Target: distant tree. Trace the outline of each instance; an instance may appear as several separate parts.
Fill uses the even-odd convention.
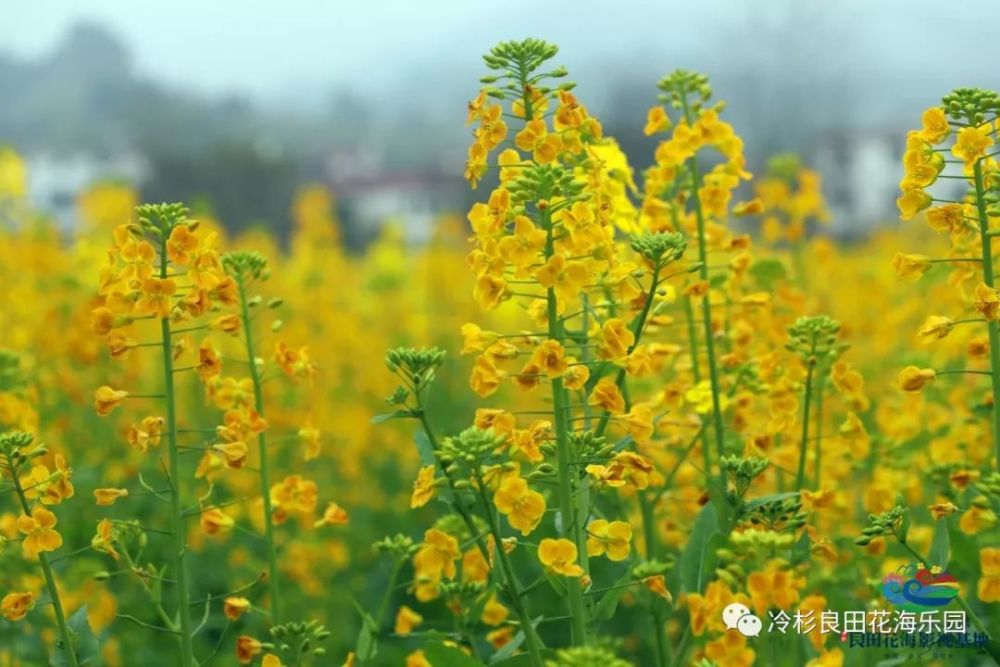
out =
[[[238,232],[262,223],[285,239],[288,231],[288,213],[294,191],[300,180],[296,163],[281,153],[266,150],[247,142],[216,144],[197,152],[173,152],[162,149],[149,152],[150,174],[143,188],[143,197],[149,201],[166,201],[207,202],[212,210],[229,229]]]

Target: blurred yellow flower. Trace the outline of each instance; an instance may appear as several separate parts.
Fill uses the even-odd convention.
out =
[[[657,105],[648,109],[646,122],[643,133],[647,136],[668,130],[670,126],[670,120],[665,110],[662,106]]]
[[[941,316],[929,316],[924,322],[918,333],[922,341],[926,343],[945,338],[951,332],[954,325],[954,321],[947,317]]]
[[[901,279],[918,280],[932,265],[931,258],[924,255],[916,254],[909,254],[897,253],[893,259],[893,264],[897,277]]]
[[[127,497],[129,493],[127,489],[108,488],[103,488],[99,489],[95,489],[94,493],[96,504],[100,506],[112,506],[118,499]]]
[[[251,602],[245,597],[232,596],[225,599],[223,607],[225,616],[231,621],[237,621],[240,617],[251,609]]]
[[[28,591],[26,592],[16,592],[5,595],[0,603],[0,611],[5,618],[9,621],[14,622],[22,620],[30,610],[34,607],[35,601],[34,593]]]
[[[915,366],[908,366],[901,370],[898,376],[898,384],[901,389],[908,392],[918,392],[935,380],[936,376],[936,372],[932,369],[926,368],[922,369]]]
[[[395,620],[394,631],[398,636],[407,636],[418,626],[424,621],[423,616],[416,612],[408,606],[402,605],[398,610]]]
[[[127,391],[119,390],[115,390],[110,387],[105,385],[98,388],[95,392],[95,399],[94,406],[96,411],[99,416],[106,416],[117,407],[130,395]]]
[[[981,548],[979,555],[980,563],[980,576],[977,588],[977,596],[983,603],[993,603],[1000,602],[1000,548],[992,547]]]

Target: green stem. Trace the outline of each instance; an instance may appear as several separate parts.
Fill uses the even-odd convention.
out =
[[[716,358],[709,289],[702,298],[702,313],[709,378],[712,392],[714,434],[716,442],[716,456],[722,458],[724,451],[724,429],[721,405],[721,389]],[[706,223],[699,192],[701,185],[701,179],[696,157],[692,156],[687,163],[692,182],[692,198],[697,225],[699,259],[700,263],[699,273],[701,280],[707,283],[709,278],[707,256]],[[688,124],[693,126],[693,121],[687,101],[686,95],[681,95],[683,111]],[[706,474],[710,474],[710,470],[706,470]],[[720,480],[722,474],[720,469]]]
[[[992,408],[993,436],[995,452],[995,468],[1000,470],[1000,323],[993,321],[987,322],[990,346],[990,362],[992,381],[993,404]],[[974,174],[976,197],[976,205],[980,224],[983,276],[984,284],[994,288],[994,280],[991,238],[989,234],[989,219],[986,211],[985,194],[981,160],[977,160],[974,166]]]
[[[269,458],[267,449],[265,431],[258,433],[259,475],[264,514],[264,523],[268,568],[268,585],[270,593],[271,619],[272,625],[280,625],[281,598],[277,552],[270,494],[270,485]],[[237,273],[236,279],[239,291],[244,329],[245,346],[254,393],[255,409],[261,419],[265,419],[262,385],[259,371],[256,361],[248,302],[242,273]]]
[[[68,627],[64,610],[47,553],[41,552],[38,556],[52,604],[57,625],[64,648],[64,653],[70,666],[75,667],[79,665],[72,635]],[[20,483],[19,476],[12,464],[10,471],[16,493],[18,497],[24,514],[30,515],[31,509]]]
[[[181,487],[181,474],[177,441],[176,408],[175,404],[172,337],[169,318],[161,318],[162,357],[166,404],[166,424],[169,464],[169,472],[171,479],[171,507],[172,535],[175,567],[177,615],[179,619],[179,633],[181,656],[181,667],[194,667],[195,661],[193,648],[187,573],[185,563],[186,544]],[[168,234],[164,232],[160,250],[161,262],[160,272],[162,280],[167,278],[169,261],[166,243]]]
[[[646,489],[638,492],[640,511],[642,515],[646,560],[655,560],[658,551],[656,538],[654,504],[648,496]],[[658,609],[654,606],[650,611],[654,627],[654,635],[658,665],[665,666],[667,662],[667,645],[664,624],[662,616]],[[658,601],[653,600],[653,605],[657,605]]]
[[[521,587],[508,555],[503,547],[502,536],[498,522],[485,493],[485,483],[477,472],[476,479],[478,492],[483,505],[484,512],[488,520],[489,528],[495,543],[495,550],[505,578],[512,588],[515,611],[518,613],[521,627],[524,634],[531,662],[536,667],[540,667],[543,663],[540,646],[540,640],[524,605],[523,598],[524,592]]]
[[[590,314],[588,294],[582,294],[581,299],[583,307],[580,335],[582,340],[586,341],[590,327]],[[584,418],[584,429],[590,430],[592,421],[591,418],[591,408],[587,400],[586,400],[585,391],[581,401]],[[590,347],[584,344],[580,354],[581,362],[586,365],[590,363]]]
[[[815,354],[816,342],[814,339],[808,361],[808,368],[804,392],[804,402],[802,420],[802,433],[800,446],[798,470],[796,480],[796,489],[801,491],[805,482],[805,474],[808,445],[809,424],[811,403],[812,385],[812,380],[816,364]]]
[[[684,302],[691,359],[693,380],[696,385],[701,381],[701,375],[699,363],[699,344],[693,306],[690,296],[684,296]],[[709,447],[707,430],[704,423],[699,431],[698,438],[700,440],[705,474],[710,476],[711,466],[711,455]]]
[[[821,483],[822,442],[824,432],[823,427],[823,404],[825,381],[825,376],[821,376],[819,380],[816,392],[816,421],[817,435],[815,438],[815,488],[819,490]]]
[[[647,560],[651,560],[656,558],[657,549],[655,527],[654,506],[644,489],[638,493],[639,505],[643,523],[643,528],[646,556]]]
[[[129,569],[129,573],[135,574],[141,586],[156,610],[158,615],[168,629],[172,632],[177,633],[175,620],[171,619],[163,606],[162,601],[158,593],[153,590],[146,581],[146,573],[139,570],[132,556],[126,548],[122,548],[120,553]]]
[[[633,324],[631,331],[633,335],[633,342],[627,350],[627,354],[631,354],[638,345],[651,309],[659,283],[661,267],[655,267],[650,288],[642,309]],[[595,435],[599,437],[603,435],[609,423],[610,417],[610,411],[604,411],[595,430]],[[628,392],[625,386],[626,370],[622,368],[618,371],[614,385],[624,392]]]
[[[387,613],[389,603],[393,593],[404,562],[402,559],[396,559],[393,564],[392,571],[389,578],[388,584],[384,592],[374,619],[376,627],[380,629]]]
[[[672,667],[680,667],[687,652],[688,645],[692,636],[690,626],[688,623],[678,643],[671,666]]]
[[[654,625],[654,633],[656,648],[657,664],[662,667],[666,667],[669,663],[668,652],[668,646],[665,633],[664,625],[664,621],[661,614],[654,609],[651,613]]]
[[[376,634],[381,633],[381,629],[388,609],[389,603],[394,593],[399,575],[402,570],[405,560],[401,558],[396,558],[393,563],[392,568],[387,585],[383,593],[377,609],[371,619],[374,624],[374,631]],[[361,652],[356,652],[357,662],[362,665],[369,664],[370,659],[374,656],[366,655],[362,655]],[[294,665],[300,665],[301,649],[298,649],[298,653],[295,657]],[[362,620],[363,623],[368,621]]]
[[[567,418],[568,398],[561,378],[554,378],[551,382],[556,443],[558,482],[558,500],[561,519],[561,532],[563,536],[569,535],[577,547],[581,565],[586,573],[590,564],[586,562],[586,539],[576,513],[574,502],[574,487],[571,464],[574,457],[570,450],[569,429]],[[572,621],[572,645],[587,644],[587,622],[582,589],[578,578],[567,582],[569,610]],[[548,333],[550,339],[561,342],[564,338],[554,289],[550,287],[547,291]],[[547,234],[545,249],[546,260],[554,255],[554,239],[551,218],[547,212],[542,213],[542,222]]]

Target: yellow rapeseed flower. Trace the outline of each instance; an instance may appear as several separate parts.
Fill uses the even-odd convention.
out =
[[[927,343],[947,337],[954,327],[954,321],[947,317],[941,316],[929,316],[920,328],[918,333],[922,342]]]
[[[98,388],[95,392],[95,399],[94,406],[96,411],[99,416],[106,416],[117,407],[129,396],[129,392],[122,390],[116,390],[106,385]]]
[[[61,547],[63,542],[62,537],[54,528],[57,523],[55,515],[50,511],[41,507],[35,507],[30,515],[22,515],[17,520],[17,530],[25,536],[22,543],[22,548],[26,556],[32,559],[37,558],[39,553],[54,551]]]
[[[94,489],[94,493],[96,504],[100,506],[109,506],[114,504],[118,499],[127,497],[129,493],[127,489],[109,488]]]
[[[926,368],[922,369],[915,366],[908,366],[901,370],[898,376],[898,384],[903,391],[912,392],[919,392],[926,386],[933,382],[936,377],[936,372],[932,369]]]
[[[931,258],[927,256],[919,254],[909,254],[897,253],[894,257],[892,263],[896,273],[897,278],[901,279],[918,280],[932,265]]]
[[[569,577],[581,577],[585,572],[577,563],[578,552],[575,544],[570,540],[563,538],[556,539],[550,538],[544,538],[540,543],[538,549],[539,560],[547,571]]]
[[[981,548],[979,555],[980,561],[980,577],[977,587],[977,596],[983,603],[993,603],[1000,602],[1000,548],[992,547]]]
[[[589,556],[594,557],[606,554],[611,561],[620,561],[627,558],[631,548],[632,528],[629,523],[622,521],[608,521],[604,519],[597,519],[587,525],[587,552]]]
[[[526,480],[518,476],[510,475],[503,479],[494,495],[494,502],[499,512],[505,515],[513,528],[520,531],[524,535],[530,534],[537,526],[545,512],[546,504],[542,494],[529,488]]]
[[[29,591],[24,592],[15,592],[5,595],[0,604],[0,613],[9,621],[14,622],[22,620],[26,615],[35,605],[35,594]]]
[[[646,123],[643,132],[647,136],[668,130],[670,126],[670,120],[665,110],[662,106],[658,105],[648,109]]]
[[[416,612],[408,606],[402,605],[397,612],[394,625],[394,632],[400,636],[407,636],[418,626],[424,621],[423,616]]]
[[[237,621],[240,617],[251,609],[251,602],[245,597],[232,596],[224,600],[223,610],[226,617],[231,621]]]

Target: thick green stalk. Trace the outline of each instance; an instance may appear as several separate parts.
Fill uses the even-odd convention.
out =
[[[647,561],[656,559],[658,550],[656,536],[654,506],[655,500],[651,501],[645,489],[638,492],[640,511],[642,516],[645,547],[645,554]],[[655,605],[651,610],[651,615],[654,626],[654,636],[658,665],[664,666],[668,663],[667,654],[668,646],[665,633],[664,619]],[[655,600],[654,605],[659,604]]]
[[[64,654],[70,667],[75,667],[79,665],[72,639],[72,635],[68,627],[65,614],[48,557],[46,553],[40,552],[38,556],[52,604],[57,625],[64,648]],[[18,497],[24,514],[30,515],[31,509],[23,490],[17,473],[12,466],[10,471],[16,493]]]
[[[990,347],[990,357],[993,404],[992,408],[993,436],[995,455],[994,467],[1000,471],[1000,323],[988,320],[987,324]],[[976,196],[976,205],[978,214],[981,240],[983,280],[986,285],[994,288],[993,258],[988,216],[986,211],[985,192],[981,160],[977,160],[974,166],[974,176]]]
[[[721,402],[721,389],[716,358],[710,299],[708,290],[702,299],[702,313],[707,362],[712,393],[714,431],[716,443],[716,455],[720,459],[724,453],[724,429]],[[700,260],[699,275],[701,280],[707,283],[709,279],[707,253],[706,224],[699,193],[701,180],[696,157],[692,156],[688,161],[688,168],[692,181],[692,198],[697,225],[699,262]],[[686,97],[682,95],[684,115],[689,125],[693,124]],[[706,469],[706,474],[711,473]]]
[[[585,533],[576,514],[574,502],[574,483],[571,465],[573,456],[570,450],[568,414],[569,407],[568,398],[561,378],[554,378],[551,382],[556,443],[558,482],[558,498],[561,520],[561,534],[569,537],[576,544],[581,565],[587,572]],[[582,588],[578,579],[568,581],[568,597],[572,628],[572,640],[574,645],[587,644],[587,621]],[[548,327],[549,338],[562,343],[564,338],[558,311],[557,297],[553,288],[547,288]],[[550,215],[545,211],[541,218],[547,234],[545,249],[546,260],[554,255],[554,231]]]
[[[824,390],[826,382],[826,371],[824,370],[819,379],[816,391],[816,434],[815,438],[816,442],[815,447],[815,488],[820,490],[821,480],[822,446],[822,442],[824,430],[823,423],[823,406]]]
[[[568,413],[569,407],[568,396],[560,377],[551,382],[556,438],[558,473],[558,494],[563,536],[571,531],[578,550],[579,563],[586,573],[590,571],[587,556],[585,531],[576,514],[574,503],[574,486],[570,464],[573,457],[570,451]],[[571,618],[573,645],[587,644],[587,619],[582,587],[578,579],[568,582],[569,609]],[[549,338],[563,343],[564,337],[554,289],[547,288],[547,299],[549,328]],[[528,84],[529,69],[523,61],[518,67],[518,77],[521,89],[525,123],[533,119],[534,111]],[[546,211],[541,214],[547,235],[544,254],[547,260],[554,254],[554,236],[550,212]],[[585,487],[581,491],[581,500],[586,503],[588,494]],[[526,627],[525,631],[526,637],[531,627]],[[498,551],[502,554],[503,550],[498,543]]]
[[[798,470],[796,480],[796,489],[801,490],[805,482],[805,473],[808,448],[809,428],[812,388],[812,380],[816,364],[815,353],[816,343],[814,339],[808,361],[808,367],[806,380],[804,390],[804,402],[802,420],[802,432],[800,445]]]
[[[699,363],[699,344],[695,322],[695,315],[690,296],[685,296],[684,301],[689,341],[693,380],[696,385],[701,381],[701,375]],[[704,469],[706,477],[711,475],[711,454],[709,446],[707,429],[703,426],[699,431]]]
[[[401,571],[406,560],[398,557],[394,562],[386,586],[379,604],[375,613],[371,619],[374,625],[374,630],[376,633],[380,632],[392,597]],[[357,660],[360,665],[367,665],[372,656],[364,654],[359,650],[357,654]],[[356,650],[360,649],[360,641],[356,647]],[[300,665],[297,661],[293,664]],[[363,619],[363,623],[368,622]]]
[[[686,655],[690,641],[692,636],[691,632],[690,623],[687,624],[679,640],[678,645],[674,653],[673,659],[670,663],[671,667],[680,667]]]
[[[177,440],[176,408],[175,404],[172,336],[169,317],[160,318],[166,412],[166,428],[171,488],[171,516],[175,571],[175,589],[179,630],[181,667],[194,667],[194,660],[187,571],[185,565],[186,535],[183,512],[181,486],[181,470]],[[160,250],[161,260],[160,279],[168,280],[169,264],[166,242],[169,230],[165,230]]]
[[[279,571],[277,561],[277,552],[270,494],[270,479],[269,458],[267,449],[265,432],[261,431],[258,435],[259,469],[260,488],[263,502],[265,535],[268,567],[268,585],[270,593],[271,619],[272,625],[281,625],[281,604]],[[237,278],[244,329],[245,346],[254,392],[255,409],[261,419],[265,418],[262,385],[259,369],[257,367],[248,302],[242,273],[238,273]]]
[[[572,454],[569,450],[570,446],[566,418],[566,396],[561,379],[555,377],[552,381],[553,405],[555,420],[558,476],[558,499],[562,524],[561,529],[562,534],[571,538],[577,547],[582,567],[586,549],[586,540],[581,538],[575,506],[573,502],[574,486],[571,466]],[[584,644],[587,640],[587,622],[582,589],[578,578],[568,581],[570,614],[572,616],[573,640],[574,645]]]

